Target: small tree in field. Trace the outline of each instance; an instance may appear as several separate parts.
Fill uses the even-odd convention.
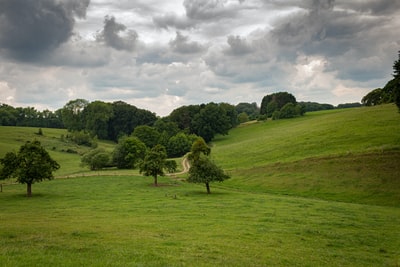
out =
[[[200,138],[193,143],[191,152],[189,158],[192,164],[189,170],[188,182],[195,183],[204,183],[208,194],[211,194],[210,187],[210,183],[216,181],[221,182],[225,180],[230,178],[230,176],[224,173],[225,172],[207,157],[211,154],[211,150],[202,138]]]
[[[167,156],[166,149],[161,145],[156,145],[147,153],[143,161],[140,165],[140,173],[142,173],[146,176],[153,176],[154,178],[154,186],[158,185],[157,179],[158,175],[164,175],[164,174],[163,170],[166,164],[166,160]]]
[[[204,183],[206,187],[207,193],[209,194],[211,193],[210,188],[210,183],[215,181],[221,182],[225,180],[230,178],[230,176],[224,173],[224,171],[208,158],[203,157],[193,162],[193,163],[189,170],[189,174],[188,181],[192,183]]]
[[[39,182],[46,179],[50,180],[53,179],[53,171],[59,169],[59,164],[51,158],[47,151],[41,146],[40,142],[36,140],[32,142],[26,142],[25,145],[21,146],[18,153],[8,152],[3,159],[0,159],[0,163],[4,166],[0,173],[0,179],[13,178],[17,178],[17,182],[27,185],[27,196],[31,198],[32,192],[31,187],[35,182]]]

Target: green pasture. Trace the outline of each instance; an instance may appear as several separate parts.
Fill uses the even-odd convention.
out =
[[[151,178],[136,176],[98,176],[47,181],[34,185],[34,196],[29,199],[24,197],[24,185],[6,185],[0,196],[1,209],[0,248],[0,265],[5,266],[398,266],[400,262],[400,212],[399,208],[325,201],[305,198],[227,189],[214,185],[212,195],[206,195],[203,187],[176,181],[170,178],[160,179],[162,186],[153,187]]]
[[[43,129],[43,136],[36,135],[37,128],[0,127],[0,158],[8,151],[17,150],[26,140],[39,139],[62,168],[55,173],[57,179],[32,185],[33,198],[25,198],[25,186],[5,181],[0,198],[0,266],[400,266],[400,133],[400,115],[394,105],[378,106],[308,113],[304,117],[286,120],[261,122],[243,125],[230,131],[229,135],[217,137],[212,144],[212,159],[231,175],[231,179],[219,184],[211,184],[211,195],[206,195],[204,186],[186,183],[183,175],[159,178],[160,186],[154,188],[152,178],[140,176],[137,170],[108,170],[93,172],[80,166],[80,155],[89,149],[62,142],[60,137],[66,130]],[[99,146],[111,151],[115,144],[99,140]],[[78,153],[67,153],[68,148]]]
[[[231,188],[239,188],[251,191],[288,195],[293,195],[331,200],[381,205],[391,205],[400,207],[400,116],[394,104],[377,106],[306,113],[305,117],[287,120],[261,122],[245,125],[234,129],[226,136],[220,136],[215,140],[212,152],[213,159],[232,175],[232,179],[224,182],[224,186]]]

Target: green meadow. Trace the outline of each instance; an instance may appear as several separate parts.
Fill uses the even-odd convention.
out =
[[[204,186],[189,184],[184,181],[186,174],[161,178],[159,187],[152,186],[152,178],[140,176],[137,171],[113,171],[91,172],[81,167],[79,154],[65,152],[69,149],[82,154],[86,148],[76,147],[59,140],[65,130],[43,129],[44,136],[36,136],[37,128],[0,127],[0,158],[8,151],[17,149],[25,140],[38,139],[62,166],[56,173],[57,179],[32,185],[33,198],[25,198],[25,186],[5,181],[0,196],[0,266],[400,266],[400,115],[394,105],[379,106],[308,113],[304,117],[287,120],[250,123],[231,130],[228,136],[218,136],[212,144],[212,159],[230,174],[231,178],[223,183],[211,185],[212,194],[206,195]],[[99,146],[111,150],[115,144],[99,141]]]

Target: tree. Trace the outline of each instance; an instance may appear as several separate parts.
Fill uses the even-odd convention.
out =
[[[229,175],[225,174],[224,171],[208,158],[211,152],[211,150],[202,138],[198,138],[192,145],[191,153],[189,155],[189,159],[191,162],[191,166],[189,170],[188,182],[195,183],[204,183],[208,194],[212,193],[211,192],[209,183],[217,181],[221,182],[230,178]]]
[[[87,100],[81,99],[75,99],[77,100],[72,100],[67,103],[61,110],[62,120],[65,127],[70,131],[79,131],[84,129],[85,128],[84,121],[82,114],[85,108],[89,103]]]
[[[195,183],[204,183],[206,187],[207,193],[209,194],[211,193],[210,188],[210,183],[216,181],[221,182],[225,180],[230,178],[230,176],[224,173],[225,172],[207,157],[202,157],[193,162],[189,170],[188,182]]]
[[[394,72],[393,76],[395,81],[394,86],[394,101],[400,112],[400,51],[398,51],[398,60],[395,61],[393,65],[393,72]]]
[[[189,155],[189,160],[195,161],[199,159],[202,154],[206,156],[210,155],[211,151],[210,147],[207,145],[203,138],[199,137],[196,141],[194,141],[192,145],[191,152]]]
[[[99,170],[110,166],[110,155],[104,149],[98,148],[99,149],[94,149],[83,155],[81,159],[82,165],[84,165],[89,166],[90,170]]]
[[[225,106],[212,103],[208,103],[205,107],[201,109],[199,113],[194,116],[191,127],[191,131],[195,134],[202,137],[207,142],[212,140],[216,134],[220,134],[224,135],[228,134],[228,130],[232,128],[231,119],[227,114]],[[235,111],[235,120],[237,120],[237,115]]]
[[[125,137],[120,138],[118,144],[115,148],[113,154],[113,163],[120,169],[128,169],[135,168],[137,163],[144,158],[147,149],[145,144],[140,140],[136,137]]]
[[[292,103],[295,105],[297,104],[296,99],[293,95],[287,92],[277,92],[279,93],[275,93],[268,95],[264,96],[261,103],[260,111],[260,115],[267,115],[267,117],[271,117],[274,112],[276,111],[280,111],[283,106],[288,103]]]
[[[154,128],[146,125],[142,125],[135,128],[132,134],[134,136],[141,140],[148,148],[151,148],[158,144],[160,137],[160,133]]]
[[[100,101],[94,101],[86,106],[83,112],[83,114],[85,121],[85,129],[89,132],[94,136],[96,136],[100,139],[107,139],[109,135],[108,134],[108,125],[109,121],[113,116],[113,111],[111,103],[107,103]]]
[[[153,176],[154,178],[154,186],[158,186],[158,184],[157,179],[158,175],[164,175],[163,169],[165,168],[167,155],[165,147],[161,145],[156,145],[147,153],[143,161],[140,165],[140,173],[142,173],[146,176]]]
[[[190,151],[192,143],[190,139],[186,134],[182,133],[179,133],[174,136],[173,136],[168,140],[167,147],[168,156],[173,157],[179,157],[184,155],[188,152]]]
[[[17,182],[27,185],[27,196],[32,197],[32,184],[46,179],[50,180],[54,178],[53,172],[61,167],[59,165],[55,160],[53,160],[39,141],[36,140],[32,142],[27,142],[21,146],[18,153],[8,152],[3,159],[0,159],[0,163],[4,166],[0,173],[0,179],[13,178],[17,178]]]

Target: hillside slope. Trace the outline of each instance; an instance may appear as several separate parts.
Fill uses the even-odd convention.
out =
[[[394,105],[382,105],[382,106],[347,109],[310,113],[301,118],[252,124],[236,128],[227,136],[220,136],[214,141],[213,154],[214,160],[229,172],[234,177],[223,185],[226,186],[255,191],[270,192],[353,202],[388,205],[400,205],[400,115]]]

